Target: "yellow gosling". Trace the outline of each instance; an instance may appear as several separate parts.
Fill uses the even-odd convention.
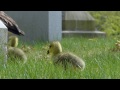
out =
[[[85,66],[85,62],[80,58],[77,56],[73,54],[68,52],[64,53],[62,51],[62,47],[60,43],[61,42],[56,41],[52,42],[49,46],[49,50],[48,48],[47,54],[52,54],[53,62],[55,64],[62,64],[65,70],[66,70],[68,64],[70,64],[74,67],[76,68],[77,67],[81,69],[82,70],[84,70]]]
[[[25,63],[27,61],[27,57],[25,53],[20,49],[15,47],[9,47],[8,50],[8,57],[11,59],[16,59],[14,58],[19,59]]]
[[[16,59],[14,58],[19,59],[25,63],[27,61],[27,57],[23,50],[22,50],[19,48],[17,48],[18,44],[18,38],[15,36],[11,36],[10,38],[9,36],[8,45],[8,58],[12,59]]]

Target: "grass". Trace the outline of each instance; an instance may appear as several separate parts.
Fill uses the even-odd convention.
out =
[[[61,42],[63,48],[63,52],[71,52],[79,56],[80,57],[85,61],[86,65],[85,70],[83,71],[78,70],[80,69],[75,70],[71,68],[67,69],[67,71],[64,71],[62,67],[56,67],[52,64],[52,60],[47,56],[47,47],[48,43],[38,42],[36,44],[32,45],[25,43],[23,43],[27,45],[25,46],[30,46],[34,48],[30,51],[32,52],[27,53],[28,59],[28,60],[25,64],[21,63],[22,62],[16,63],[8,59],[7,65],[6,68],[2,67],[1,66],[0,73],[0,78],[4,79],[116,79],[120,78],[120,53],[119,51],[115,52],[114,53],[111,49],[115,47],[115,43],[117,39],[112,38],[114,37],[102,38],[91,38],[93,39],[85,38],[81,38],[75,37],[73,38],[63,38]],[[20,47],[24,44],[20,44],[19,47]]]

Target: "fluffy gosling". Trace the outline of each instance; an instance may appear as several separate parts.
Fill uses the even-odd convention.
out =
[[[62,47],[60,43],[61,42],[55,41],[53,42],[49,45],[49,50],[48,48],[47,54],[52,54],[53,62],[55,64],[62,64],[65,70],[66,70],[68,64],[70,64],[74,67],[76,67],[74,68],[78,67],[82,70],[84,70],[85,66],[85,63],[82,59],[75,55],[71,53],[67,52],[68,53],[63,53],[62,51]]]
[[[14,36],[10,36],[12,37],[9,37],[8,44],[8,57],[12,59],[16,58],[22,60],[23,60],[24,64],[27,60],[27,57],[23,50],[22,50],[19,48],[17,48],[18,44],[18,37]]]

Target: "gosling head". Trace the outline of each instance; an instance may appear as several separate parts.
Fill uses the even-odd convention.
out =
[[[8,45],[12,47],[17,47],[18,45],[18,37],[16,36],[10,36],[8,40]]]
[[[60,42],[56,41],[52,42],[49,46],[49,50],[48,48],[47,54],[52,54],[54,56],[62,52],[62,48]]]

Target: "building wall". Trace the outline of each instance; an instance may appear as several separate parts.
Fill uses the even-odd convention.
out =
[[[5,13],[6,13],[10,16],[16,21],[19,26],[21,30],[22,30],[27,34],[24,36],[20,36],[20,38],[22,41],[29,42],[33,42],[31,43],[38,41],[50,41],[61,40],[62,36],[62,32],[61,34],[62,28],[62,23],[61,25],[62,20],[62,16],[61,11],[5,11]]]
[[[55,40],[53,41],[58,40],[60,41],[62,37],[62,13],[59,11],[55,12],[57,11],[50,11],[49,14],[49,18],[50,16],[49,21],[49,34],[48,32],[49,36],[48,34],[49,41],[52,41]],[[56,18],[55,19],[55,17],[56,17]]]

